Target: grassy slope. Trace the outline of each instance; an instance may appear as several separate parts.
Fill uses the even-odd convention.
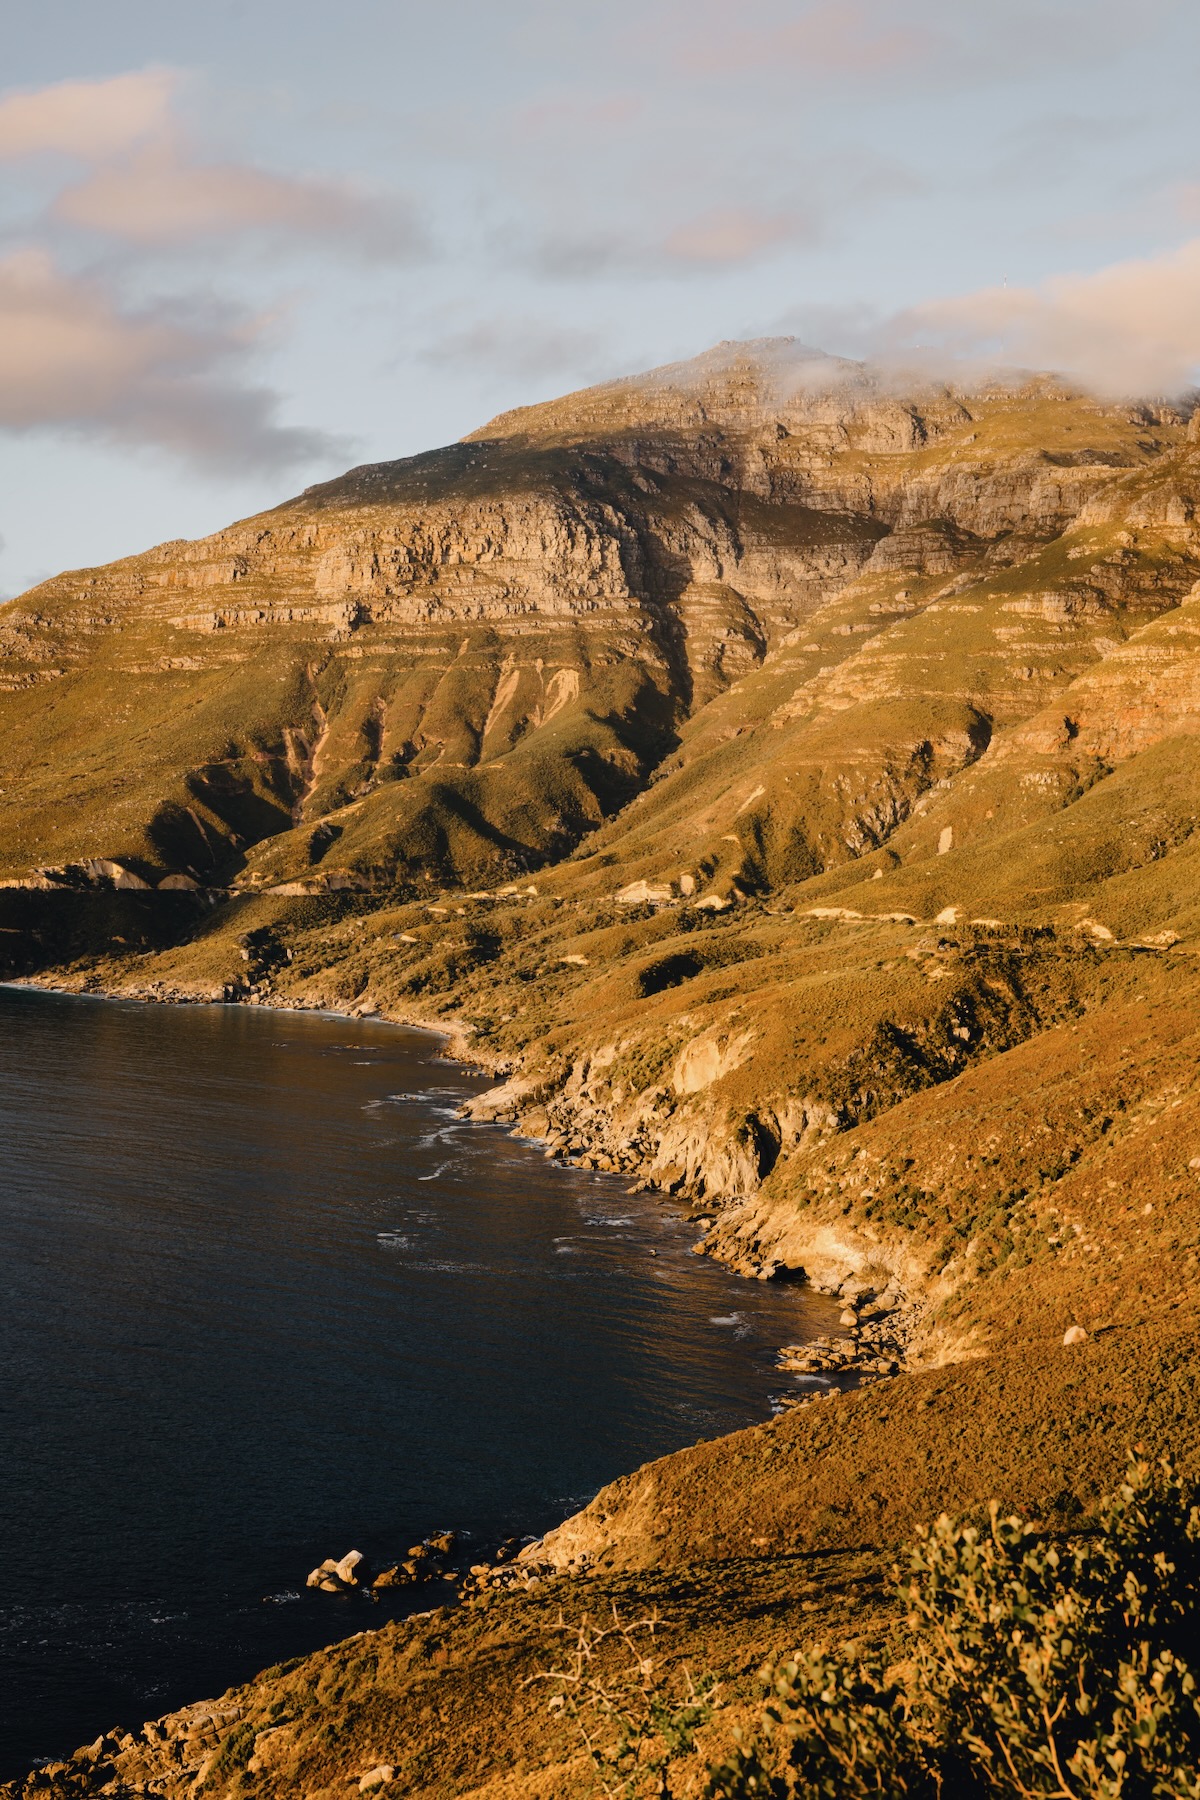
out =
[[[397,1771],[390,1793],[470,1800],[582,1800],[596,1789],[574,1730],[546,1708],[551,1688],[537,1677],[567,1660],[573,1625],[611,1623],[613,1607],[626,1620],[661,1618],[654,1654],[668,1681],[679,1679],[685,1660],[699,1674],[705,1666],[725,1671],[727,1700],[742,1714],[759,1664],[775,1647],[771,1622],[783,1609],[804,1613],[813,1627],[877,1629],[887,1620],[879,1557],[855,1553],[822,1557],[759,1558],[649,1576],[607,1576],[498,1596],[382,1628],[262,1677],[214,1702],[164,1720],[168,1743],[113,1741],[97,1760],[49,1771],[39,1791],[187,1793],[199,1791],[280,1796],[344,1796],[348,1779],[386,1762]]]
[[[693,1671],[721,1670],[725,1706],[704,1739],[714,1749],[750,1710],[757,1667],[801,1642],[879,1635],[892,1629],[887,1596],[893,1546],[928,1514],[931,1489],[957,1510],[976,1512],[994,1494],[1055,1526],[1075,1525],[1122,1465],[1130,1441],[1173,1450],[1185,1469],[1200,1474],[1195,1331],[1128,1329],[1077,1349],[1023,1347],[983,1362],[906,1377],[680,1453],[616,1482],[557,1535],[559,1552],[601,1551],[603,1566],[591,1577],[563,1575],[524,1594],[495,1595],[362,1635],[162,1721],[161,1732],[115,1739],[72,1764],[42,1772],[27,1793],[149,1792],[173,1797],[196,1790],[234,1795],[325,1797],[382,1761],[396,1770],[392,1793],[462,1800],[568,1799],[595,1791],[572,1731],[546,1708],[547,1687],[535,1677],[565,1662],[573,1625],[657,1616],[664,1622],[656,1655],[668,1685],[684,1660]]]
[[[287,1725],[248,1770],[255,1736],[238,1720],[209,1792],[325,1794],[380,1759],[396,1763],[398,1793],[485,1796],[586,1792],[580,1763],[521,1678],[540,1664],[549,1619],[608,1604],[662,1608],[679,1653],[730,1672],[740,1694],[759,1658],[812,1634],[883,1628],[876,1584],[894,1545],[941,1505],[972,1511],[993,1495],[1064,1525],[1113,1482],[1131,1442],[1172,1450],[1199,1476],[1195,1282],[1200,1246],[1196,809],[1200,660],[1191,592],[1200,560],[1188,509],[1196,453],[1178,428],[1036,395],[997,397],[923,444],[885,453],[850,441],[828,455],[796,432],[778,442],[770,481],[791,507],[800,468],[898,526],[879,551],[737,666],[689,690],[667,640],[646,706],[626,688],[606,713],[588,699],[439,787],[434,771],[344,796],[364,775],[360,723],[390,681],[442,692],[441,743],[479,730],[496,697],[497,652],[481,638],[468,653],[493,673],[456,691],[458,651],[431,678],[364,653],[327,678],[326,763],[299,769],[314,811],[248,857],[265,882],[310,866],[310,834],[331,817],[345,864],[431,874],[421,893],[243,894],[164,928],[157,895],[0,896],[0,945],[66,980],[164,996],[184,992],[357,1007],[454,1024],[485,1064],[519,1071],[503,1106],[557,1148],[690,1193],[708,1218],[706,1248],[748,1268],[782,1262],[830,1282],[855,1271],[923,1295],[926,1309],[910,1368],[892,1380],[669,1459],[617,1482],[548,1544],[561,1562],[586,1549],[603,1571],[365,1637],[238,1695],[258,1725]],[[634,783],[652,756],[620,721],[672,707],[679,739],[646,791],[567,856],[510,891],[471,892],[485,866],[456,847],[518,818],[527,861],[563,847],[530,813],[592,806],[591,825],[621,794],[575,783],[582,748]],[[46,695],[81,693],[63,679],[10,694],[18,744],[45,746],[35,806],[72,843],[63,774],[88,704],[56,725]],[[159,789],[145,691],[132,688],[97,784],[131,769],[130,821]],[[498,427],[577,442],[590,432],[630,430],[625,389]],[[122,1753],[120,1780],[181,1793],[198,1767],[140,1741]],[[188,675],[246,719],[270,684],[253,660]],[[734,632],[730,592],[715,581],[692,593],[697,631]],[[397,504],[388,470],[353,478],[349,500]],[[464,500],[495,488],[496,468],[453,466]],[[312,709],[305,651],[287,650],[289,679]],[[909,532],[934,497],[959,523]],[[403,481],[445,485],[445,467],[416,462]],[[648,903],[615,898],[637,878],[659,891]],[[671,388],[660,407],[673,432],[686,405]],[[102,1786],[83,1763],[59,1788]],[[1071,1323],[1090,1331],[1083,1346],[1061,1346]],[[678,489],[676,527],[697,495]]]

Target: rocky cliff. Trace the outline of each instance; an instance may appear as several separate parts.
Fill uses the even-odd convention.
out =
[[[304,997],[464,1018],[478,1057],[516,1075],[484,1105],[574,1154],[680,1190],[717,1212],[709,1247],[750,1265],[793,1262],[832,1280],[869,1252],[847,1227],[759,1229],[769,1199],[826,1144],[1099,1005],[1121,986],[1122,954],[1190,960],[1196,740],[1200,450],[1188,405],[1100,405],[1046,377],[962,393],[823,358],[784,340],[742,346],[496,419],[465,443],[399,463],[366,466],[214,537],[56,579],[3,610],[0,849],[8,885],[10,965],[64,962],[123,938],[131,951],[184,939],[139,981],[249,997]],[[309,903],[339,894],[376,928],[345,934]],[[128,930],[115,934],[111,907],[124,890]]]
[[[57,579],[0,612],[0,952],[8,972],[146,997],[325,1006],[441,1024],[498,1082],[475,1109],[545,1141],[547,1151],[688,1197],[701,1250],[752,1275],[811,1280],[843,1296],[846,1342],[825,1358],[882,1378],[831,1409],[808,1402],[758,1433],[692,1451],[616,1485],[536,1552],[567,1583],[587,1564],[641,1579],[670,1568],[737,1568],[743,1594],[792,1552],[881,1555],[924,1514],[1001,1495],[1064,1523],[1091,1504],[1133,1438],[1195,1454],[1194,1297],[1200,1238],[1200,1095],[1195,1076],[1200,934],[1200,434],[1189,402],[1104,406],[1048,377],[960,392],[821,358],[788,342],[723,346],[696,361],[501,417],[459,446],[351,473],[215,537]],[[297,1700],[285,1682],[297,1735],[229,1768],[225,1791],[325,1793],[346,1775]],[[113,1753],[111,1779],[167,1794],[197,1779],[210,1728],[172,1773],[148,1736]],[[414,1761],[404,1793],[569,1792],[562,1763],[524,1789],[466,1767],[426,1779]],[[252,1756],[284,1688],[250,1698]],[[796,1593],[779,1588],[772,1630],[796,1632]],[[361,1743],[400,1768],[401,1749],[373,1722]],[[507,1621],[501,1659],[529,1660],[524,1627]],[[96,1790],[84,1766],[59,1785]]]
[[[754,798],[754,817],[803,812],[800,827],[774,817],[775,863],[809,873],[836,837],[851,854],[889,834],[924,788],[977,757],[996,728],[1023,716],[1190,586],[1191,457],[1183,415],[1170,409],[1101,409],[1046,382],[974,396],[929,389],[899,397],[868,371],[803,354],[787,343],[723,347],[694,363],[497,420],[470,442],[399,463],[365,467],[213,537],[55,579],[5,608],[0,626],[0,868],[10,882],[106,860],[140,881],[388,890],[409,879],[476,884],[559,859],[655,777],[689,769],[702,751],[754,726],[771,727],[759,749],[812,789],[789,808],[771,786]],[[912,658],[939,657],[938,633],[976,654],[907,714],[846,733],[906,685]],[[822,795],[812,753],[790,748],[798,727],[823,764],[854,764],[859,808]]]

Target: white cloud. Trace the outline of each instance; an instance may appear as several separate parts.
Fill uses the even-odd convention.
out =
[[[56,220],[144,247],[190,244],[206,238],[252,232],[314,240],[342,239],[362,250],[383,256],[416,249],[420,236],[399,202],[388,206],[359,194],[350,185],[283,175],[246,165],[191,161],[171,138],[162,138],[139,147],[130,157],[100,167],[59,194],[51,210]]]
[[[173,69],[146,69],[95,81],[72,81],[0,96],[0,160],[12,163],[51,155],[84,165],[61,177],[57,194],[30,229],[35,241],[0,258],[0,431],[54,430],[169,449],[194,465],[226,471],[276,469],[322,461],[343,450],[322,434],[279,424],[277,395],[253,379],[253,359],[264,334],[240,309],[221,306],[211,296],[212,275],[237,250],[339,251],[370,258],[403,258],[418,248],[419,236],[401,200],[376,200],[347,183],[271,171],[246,161],[210,159],[184,118],[186,77]],[[165,250],[190,274],[191,292],[149,299]],[[77,272],[100,253],[104,276]]]
[[[171,103],[180,82],[177,72],[165,69],[149,69],[93,81],[66,81],[35,90],[12,91],[0,98],[0,156],[11,158],[53,151],[91,161],[119,154],[151,134],[168,128]]]
[[[794,6],[729,9],[719,4],[683,9],[677,15],[677,56],[684,67],[708,74],[764,64],[781,65],[818,77],[887,74],[927,59],[939,45],[939,38],[922,16],[925,8],[895,5],[895,0],[820,0],[797,11]]]
[[[89,82],[66,82],[0,97],[0,158],[11,160],[44,153],[66,154],[89,165],[86,174],[63,187],[50,207],[52,220],[144,249],[180,246],[250,233],[308,243],[338,242],[368,256],[406,256],[420,247],[420,234],[404,201],[381,201],[345,183],[271,171],[248,163],[206,161],[178,118],[183,78],[177,70],[152,69]]]
[[[1125,0],[1000,0],[989,6],[968,6],[960,0],[739,0],[640,0],[627,33],[633,45],[661,57],[671,69],[725,82],[744,72],[773,75],[789,82],[886,85],[902,78],[908,86],[986,85],[1029,75],[1031,46],[1035,46],[1039,73],[1065,66],[1073,71],[1124,50],[1178,8],[1178,0],[1143,0],[1136,19]]]
[[[276,397],[268,390],[239,381],[239,364],[254,341],[254,329],[243,319],[220,314],[185,317],[163,305],[137,310],[125,309],[101,282],[64,274],[42,249],[25,249],[0,259],[0,426],[16,432],[48,427],[168,449],[199,465],[219,469],[280,469],[325,458],[340,448],[319,434],[280,425],[275,419]]]
[[[1095,393],[1110,396],[1174,394],[1194,384],[1200,364],[1200,238],[1194,238],[1172,251],[1153,257],[1120,262],[1090,274],[1060,274],[1035,287],[993,287],[960,296],[926,302],[900,313],[881,330],[880,343],[885,350],[955,356],[1072,374]]]
[[[666,256],[681,263],[723,265],[747,262],[786,244],[809,240],[819,235],[819,227],[814,218],[788,211],[768,212],[752,207],[731,205],[710,208],[675,226],[667,235],[663,246]]]
[[[611,207],[582,221],[570,215],[566,206],[546,206],[547,221],[540,232],[518,233],[509,228],[494,238],[494,252],[504,261],[527,265],[538,274],[554,278],[583,279],[608,276],[687,276],[751,265],[801,245],[811,245],[825,236],[826,220],[815,206],[797,206],[785,197],[776,208],[732,201],[695,210],[672,206],[674,195],[650,193],[631,198],[621,217],[613,217]]]

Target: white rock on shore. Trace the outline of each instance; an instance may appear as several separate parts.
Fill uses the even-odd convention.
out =
[[[353,1549],[340,1560],[328,1558],[310,1573],[305,1586],[328,1592],[341,1593],[354,1589],[367,1580],[367,1570],[363,1553]]]

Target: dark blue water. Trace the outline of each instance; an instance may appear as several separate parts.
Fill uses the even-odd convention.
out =
[[[484,1083],[439,1058],[434,1038],[378,1024],[237,1008],[155,1008],[0,989],[0,1775],[210,1692],[386,1616],[369,1604],[304,1593],[304,1575],[319,1559],[355,1547],[384,1560],[439,1526],[469,1530],[474,1544],[549,1528],[614,1476],[664,1452],[767,1416],[776,1345],[830,1327],[831,1304],[804,1292],[743,1282],[695,1255],[682,1213],[611,1178],[549,1166],[534,1146],[455,1116],[458,1103]],[[392,1606],[428,1607],[428,1593]]]

